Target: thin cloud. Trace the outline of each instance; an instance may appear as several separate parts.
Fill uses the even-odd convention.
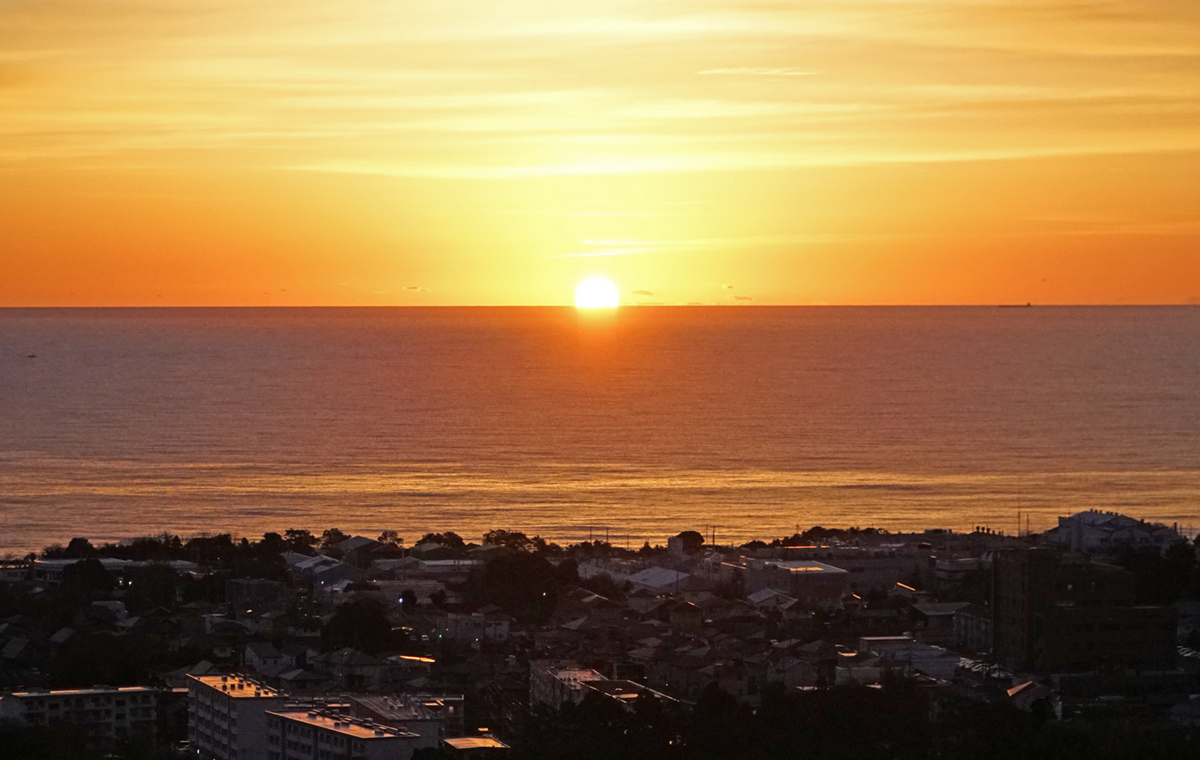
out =
[[[731,298],[735,301],[743,302],[754,301],[753,297],[740,295],[736,295]]]
[[[766,247],[786,245],[807,245],[840,244],[874,241],[880,242],[898,240],[925,239],[934,236],[927,234],[891,233],[815,233],[796,235],[777,235],[683,239],[640,240],[636,239],[586,239],[580,242],[584,246],[596,246],[599,250],[559,254],[547,254],[547,258],[599,257],[676,252],[695,250],[730,249],[752,247]],[[725,284],[723,288],[734,289],[733,285]]]
[[[746,67],[737,67],[735,68],[724,68],[704,70],[696,73],[700,75],[721,75],[744,76],[785,77],[795,77],[814,76],[823,72],[790,68]]]

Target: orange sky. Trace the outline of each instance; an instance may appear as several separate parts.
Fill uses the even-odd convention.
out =
[[[1190,0],[1088,2],[1049,0],[586,1],[366,0],[338,3],[286,0],[16,0],[0,5],[0,305],[567,304],[581,278],[601,274],[619,283],[625,303],[1181,303],[1200,298],[1200,3]]]

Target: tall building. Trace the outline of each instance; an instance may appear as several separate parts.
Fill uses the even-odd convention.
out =
[[[1122,568],[1068,555],[1051,548],[1009,550],[998,552],[993,565],[993,631],[995,656],[1010,669],[1049,672],[1078,672],[1106,668],[1164,669],[1173,667],[1175,655],[1175,615],[1172,607],[1136,605],[1133,574]]]
[[[236,675],[188,675],[189,739],[203,756],[224,760],[268,760],[266,711],[283,709],[286,699],[283,694],[253,680]]]
[[[96,686],[91,688],[67,690],[31,690],[0,695],[0,719],[14,720],[35,726],[52,727],[66,725],[77,726],[86,730],[90,738],[99,745],[106,745],[127,736],[152,733],[156,730],[158,691],[148,687],[119,687]]]

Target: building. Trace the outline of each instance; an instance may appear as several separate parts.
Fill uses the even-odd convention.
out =
[[[154,566],[168,567],[177,574],[193,574],[201,572],[202,568],[197,564],[183,560],[174,560],[162,562],[135,561],[109,557],[95,558],[106,572],[118,577],[123,577],[127,571],[139,570]],[[52,559],[39,558],[34,560],[32,566],[32,580],[47,585],[55,585],[61,582],[67,569],[84,560],[80,558]]]
[[[266,711],[283,709],[286,700],[283,694],[260,683],[238,675],[189,675],[187,679],[188,696],[189,738],[193,746],[206,755],[221,760],[268,760]]]
[[[879,665],[885,672],[902,673],[918,672],[935,678],[946,679],[952,678],[960,658],[941,647],[918,641],[907,635],[896,636],[860,637],[858,641],[859,653],[867,653],[879,658]]]
[[[60,690],[34,690],[8,693],[0,696],[0,719],[15,720],[32,726],[53,727],[66,725],[82,727],[98,745],[107,745],[127,736],[142,735],[155,732],[157,723],[158,691],[148,687],[119,687],[96,686],[88,689]]]
[[[849,575],[848,571],[814,560],[765,560],[742,557],[738,561],[721,563],[722,572],[730,576],[740,575],[747,591],[751,593],[769,589],[783,593],[806,604],[837,605],[846,593]]]
[[[359,581],[363,579],[363,571],[329,556],[321,555],[310,556],[288,551],[284,556],[290,572],[294,578],[308,580],[316,590],[342,580]]]
[[[288,658],[273,645],[269,642],[252,642],[246,645],[243,654],[243,664],[254,671],[260,673],[271,671],[289,663]]]
[[[690,574],[662,566],[651,566],[630,575],[628,581],[635,590],[643,590],[655,594],[674,593],[691,588]]]
[[[413,694],[394,695],[355,695],[350,697],[355,716],[382,724],[403,729],[420,736],[415,748],[437,748],[442,739],[461,735],[463,731],[463,699],[462,695],[440,696]]]
[[[847,586],[849,591],[861,594],[871,591],[888,591],[898,582],[910,582],[918,578],[925,579],[929,573],[931,554],[929,549],[898,545],[884,545],[872,547],[826,546],[805,546],[785,547],[780,550],[783,560],[817,561],[848,571]]]
[[[490,735],[463,737],[447,739],[442,742],[441,750],[453,758],[465,760],[491,758],[502,758],[508,755],[509,747]]]
[[[267,711],[265,728],[266,760],[339,760],[343,758],[358,760],[410,760],[422,740],[416,733],[366,720],[355,718],[326,709],[289,709]]]
[[[79,558],[53,559],[40,558],[33,561],[32,576],[35,581],[50,585],[61,583],[66,570],[83,560]],[[106,572],[116,575],[122,575],[126,568],[134,564],[131,560],[103,557],[96,559]]]
[[[1135,605],[1133,575],[1122,568],[1067,555],[1053,548],[1001,550],[993,563],[993,632],[995,656],[1011,670],[1028,669],[1045,672],[1078,672],[1102,668],[1166,669],[1173,667],[1175,656],[1176,615],[1172,607]]]
[[[992,623],[992,611],[988,608],[973,604],[969,604],[955,612],[953,625],[954,637],[954,644],[957,648],[979,654],[991,654],[993,644]]]
[[[288,587],[276,581],[254,578],[237,578],[226,581],[226,600],[231,611],[235,613],[246,612],[261,612],[279,609],[288,606],[290,595]]]
[[[1058,527],[1047,532],[1049,538],[1069,550],[1082,553],[1102,553],[1124,551],[1149,551],[1162,554],[1173,544],[1183,540],[1177,530],[1162,524],[1149,523],[1114,512],[1089,510],[1067,517],[1060,517]]]
[[[29,562],[23,561],[0,560],[0,584],[9,585],[14,585],[25,582],[31,579],[32,575],[32,566]]]
[[[530,662],[530,685],[529,706],[541,705],[553,709],[557,709],[568,703],[579,704],[590,694],[599,694],[615,700],[622,705],[629,706],[641,693],[648,693],[659,699],[672,699],[666,695],[653,690],[643,684],[623,679],[609,679],[597,671],[580,667],[577,663],[566,661],[542,660]]]
[[[530,706],[544,705],[552,709],[557,709],[566,703],[579,704],[590,691],[587,682],[597,682],[606,680],[604,675],[594,670],[580,667],[573,663],[550,661],[532,661],[530,665]]]
[[[912,611],[917,627],[916,633],[918,639],[927,643],[941,645],[948,645],[954,642],[954,629],[955,617],[958,611],[970,605],[966,602],[931,602],[925,601],[912,604]]]
[[[436,620],[436,633],[438,637],[450,640],[474,642],[483,641],[507,641],[510,634],[511,618],[501,614],[488,614],[477,612],[472,614],[454,613],[446,613],[438,616]]]

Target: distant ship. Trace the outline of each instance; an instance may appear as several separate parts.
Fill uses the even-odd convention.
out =
[[[1027,308],[1032,307],[1032,303],[1028,301],[1025,305],[1017,304],[1000,304],[999,307],[1002,308]]]

